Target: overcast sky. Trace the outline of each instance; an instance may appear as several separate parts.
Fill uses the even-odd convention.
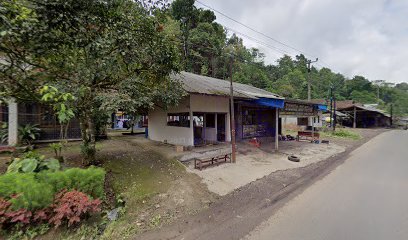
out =
[[[318,68],[326,66],[349,77],[356,75],[362,75],[371,80],[383,79],[392,82],[408,82],[408,0],[198,0],[229,16],[274,38],[306,53],[308,58],[313,59],[319,56]],[[286,47],[248,29],[216,13],[218,22],[225,26],[254,38],[280,50],[273,50],[245,37],[241,36],[247,46],[256,47],[266,54],[266,63],[273,63],[282,55],[281,50],[293,56],[299,53],[290,48]],[[195,6],[206,8],[197,2]]]

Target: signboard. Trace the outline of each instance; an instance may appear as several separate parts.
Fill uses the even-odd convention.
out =
[[[311,105],[299,103],[285,102],[284,108],[280,111],[280,115],[299,116],[313,116],[317,114],[317,113],[314,108],[313,105]]]

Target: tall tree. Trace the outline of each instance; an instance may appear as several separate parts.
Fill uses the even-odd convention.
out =
[[[30,0],[21,1],[7,0],[0,10],[2,20],[0,50],[5,60],[0,62],[0,90],[8,95],[23,99],[32,96],[33,90],[45,85],[54,86],[62,92],[72,93],[76,100],[76,115],[80,120],[84,163],[91,164],[95,162],[95,122],[93,117],[97,111],[108,106],[112,108],[121,107],[114,97],[125,99],[135,107],[146,106],[151,107],[156,99],[168,90],[176,91],[172,86],[169,74],[179,69],[179,55],[174,44],[166,33],[154,13],[159,11],[164,1],[159,1],[152,5],[150,1],[116,0],[103,1],[95,0],[44,0],[40,1]],[[180,94],[168,94],[164,95],[176,100]]]

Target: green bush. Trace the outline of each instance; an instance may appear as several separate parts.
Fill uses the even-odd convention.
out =
[[[86,169],[72,168],[64,171],[50,172],[43,172],[37,175],[40,181],[45,182],[49,184],[53,187],[53,192],[58,192],[64,189],[69,191],[74,189],[82,192],[86,193],[94,198],[103,198],[104,194],[104,184],[105,172],[102,168],[90,167]]]
[[[40,130],[40,127],[39,129],[37,124],[25,124],[27,125],[19,126],[18,128],[18,132],[21,143],[31,146],[32,142],[36,140],[37,140],[40,135],[41,128]]]
[[[8,173],[0,176],[0,197],[11,201],[13,209],[24,209],[33,210],[43,208],[49,206],[53,201],[54,195],[64,189],[69,190],[75,190],[83,192],[95,198],[103,198],[104,194],[104,183],[105,171],[100,168],[91,167],[87,169],[74,168],[63,171],[59,171],[53,172],[45,171],[37,173]]]
[[[10,199],[12,196],[17,195],[13,198],[10,201],[14,210],[23,209],[29,209],[29,210],[42,208],[48,206],[53,202],[53,198],[55,193],[52,189],[51,185],[47,183],[39,181],[36,177],[34,173],[9,173],[0,176],[0,196],[6,199]]]

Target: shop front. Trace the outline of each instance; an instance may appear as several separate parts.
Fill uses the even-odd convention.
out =
[[[283,99],[259,99],[251,101],[241,101],[236,104],[236,111],[237,121],[236,126],[237,140],[244,140],[254,138],[276,138],[277,134],[280,134],[280,124],[278,116],[279,116],[279,109],[283,107]]]

